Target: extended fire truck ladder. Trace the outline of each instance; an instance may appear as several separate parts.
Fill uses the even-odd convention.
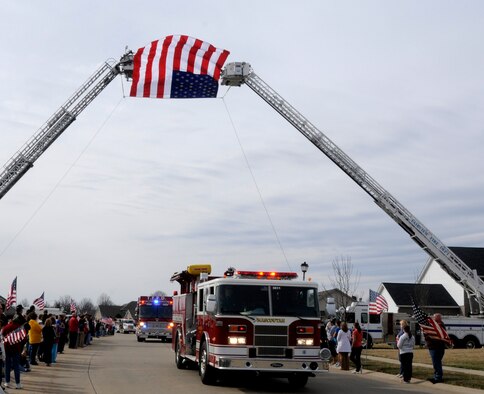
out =
[[[109,84],[118,74],[124,74],[131,78],[133,66],[133,57],[132,53],[128,51],[121,58],[119,62],[107,61],[63,104],[5,165],[0,175],[0,200],[31,167],[34,163],[61,134],[73,123],[76,118]]]
[[[472,313],[476,313],[475,309],[476,302],[478,306],[478,313],[484,316],[484,283],[479,277],[476,270],[472,270],[454,253],[447,247],[407,209],[358,165],[323,133],[259,77],[253,71],[249,63],[242,62],[227,64],[222,74],[222,84],[230,86],[240,86],[244,83],[248,86],[300,132],[340,168],[367,193],[374,199],[375,203],[409,234],[411,238],[425,251],[452,277],[463,287],[470,301]]]

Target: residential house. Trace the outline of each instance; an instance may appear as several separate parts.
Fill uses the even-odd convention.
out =
[[[388,312],[397,313],[405,313],[411,315],[413,314],[412,307],[414,302],[425,310],[428,314],[437,313],[441,313],[447,315],[457,315],[461,314],[461,310],[459,306],[442,284],[424,284],[402,283],[396,283],[384,282],[379,286],[378,291],[385,299],[388,304]]]
[[[123,318],[124,318],[124,315],[121,310],[121,306],[111,305],[99,305],[96,310],[96,311],[94,315],[95,319],[110,318],[116,319]]]
[[[350,305],[352,302],[357,300],[356,297],[347,295],[347,294],[336,288],[328,290],[325,290],[318,292],[319,310],[320,308],[321,317],[327,317],[333,313],[327,309],[327,304],[328,298],[334,299],[335,307],[336,312],[341,307],[345,308]]]
[[[441,283],[460,307],[464,315],[468,316],[470,312],[469,300],[464,291],[463,287],[458,283],[445,271],[441,267],[433,258],[429,258],[418,278],[417,283]],[[484,248],[470,247],[449,247],[469,268],[476,271],[477,275],[484,280]]]

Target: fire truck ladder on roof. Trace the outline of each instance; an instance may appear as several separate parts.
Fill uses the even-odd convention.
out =
[[[122,73],[129,77],[132,72],[132,53],[127,51],[115,65],[113,61],[106,62],[72,95],[47,121],[20,149],[5,165],[0,175],[0,200],[31,167],[34,163],[61,134],[75,121],[77,116],[100,94],[118,74]]]
[[[475,270],[471,270],[460,258],[447,247],[405,207],[357,164],[322,132],[259,77],[253,71],[250,64],[241,62],[227,64],[222,74],[222,84],[230,86],[240,86],[245,83],[249,87],[291,124],[330,159],[367,193],[374,199],[375,203],[409,234],[411,238],[426,252],[455,280],[463,287],[470,301],[472,313],[478,313],[484,316],[484,283]]]

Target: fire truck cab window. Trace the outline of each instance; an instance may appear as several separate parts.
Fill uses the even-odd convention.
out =
[[[318,317],[319,315],[318,304],[314,302],[317,299],[316,288],[272,286],[271,291],[272,296],[273,316],[287,316],[310,317]]]
[[[361,323],[363,324],[367,324],[368,322],[368,314],[366,312],[362,312],[364,313],[361,313]]]
[[[219,303],[219,313],[224,314],[261,315],[269,315],[269,305],[268,286],[246,286],[222,285],[217,288]]]
[[[139,308],[138,317],[149,318],[171,318],[172,314],[172,310],[171,305],[165,305],[162,304],[158,305],[140,305]]]

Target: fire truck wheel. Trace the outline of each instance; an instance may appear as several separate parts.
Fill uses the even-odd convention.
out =
[[[200,352],[199,367],[199,373],[203,384],[210,385],[214,383],[217,379],[217,371],[213,367],[209,365],[208,356],[208,350],[206,342],[204,341],[201,346]]]
[[[175,360],[176,366],[178,369],[182,369],[186,367],[185,359],[181,356],[180,352],[181,344],[178,334],[177,337],[175,347]]]
[[[302,388],[307,384],[308,380],[308,375],[306,374],[296,374],[288,377],[288,379],[289,383],[292,388]]]

